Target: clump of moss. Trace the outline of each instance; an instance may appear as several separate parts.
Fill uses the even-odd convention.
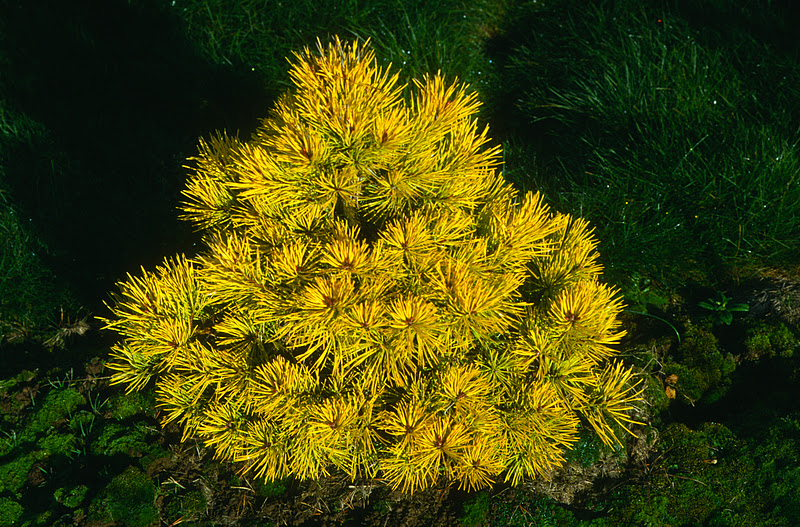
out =
[[[80,436],[86,436],[93,429],[96,417],[93,413],[82,409],[72,416],[69,422],[69,427],[73,432],[82,434]]]
[[[98,438],[92,444],[92,452],[96,455],[110,455],[121,454],[135,456],[139,456],[149,451],[152,447],[151,440],[158,432],[148,427],[145,423],[139,422],[132,425],[125,425],[109,422],[104,427]]]
[[[147,416],[153,415],[155,406],[154,391],[143,391],[141,392],[122,393],[109,398],[110,406],[111,416],[118,420],[122,420],[137,415],[143,414]]]
[[[779,357],[788,358],[792,357],[795,351],[800,346],[800,342],[790,329],[783,322],[774,322],[756,321],[747,328],[744,342],[747,359],[754,360],[761,358]]]
[[[20,519],[23,513],[23,509],[21,505],[12,499],[5,497],[0,497],[0,525],[15,525]]]
[[[24,485],[27,479],[28,474],[38,459],[34,451],[28,455],[20,456],[0,465],[0,492],[4,492],[17,493]]]
[[[605,504],[607,525],[743,525],[764,527],[793,526],[800,515],[800,499],[796,492],[800,482],[800,421],[796,415],[775,420],[759,437],[739,438],[722,424],[707,422],[694,431],[681,423],[670,424],[663,432],[661,446],[663,453],[658,464],[651,467],[649,480],[619,487]]]
[[[29,381],[35,377],[37,373],[27,370],[23,370],[14,377],[0,381],[0,394],[11,391],[21,384]]]
[[[488,491],[481,491],[476,495],[474,499],[464,503],[464,512],[463,516],[459,518],[459,522],[465,527],[478,527],[487,525],[490,518],[490,500]]]
[[[79,485],[71,488],[59,488],[54,493],[54,499],[59,503],[69,508],[76,508],[81,505],[89,488],[85,485]]]
[[[287,490],[285,485],[286,479],[284,479],[273,481],[264,481],[258,478],[253,483],[253,485],[257,494],[266,498],[275,497],[281,495]]]
[[[569,462],[576,463],[585,469],[599,461],[603,448],[602,444],[595,435],[589,433],[585,430],[580,432],[578,441],[572,445],[570,449],[566,451],[565,459]]]
[[[52,431],[39,439],[37,443],[39,447],[49,455],[72,456],[79,445],[79,441],[73,434],[63,434]]]
[[[65,420],[82,405],[86,403],[84,396],[74,388],[64,388],[50,391],[46,397],[42,406],[31,418],[28,428],[34,434],[46,431],[49,428],[57,425],[60,421]]]
[[[675,359],[666,361],[664,372],[667,376],[676,375],[675,387],[679,400],[683,400],[693,405],[698,402],[705,403],[712,403],[720,399],[726,392],[731,382],[730,376],[736,367],[736,360],[731,353],[723,353],[715,336],[707,327],[695,324],[687,319],[685,325],[683,337],[678,347]]]
[[[134,467],[128,467],[123,473],[115,477],[108,486],[102,496],[100,496],[93,502],[89,512],[89,523],[117,522],[128,527],[146,527],[158,525],[160,521],[158,511],[154,505],[155,497],[155,485],[144,473]]]

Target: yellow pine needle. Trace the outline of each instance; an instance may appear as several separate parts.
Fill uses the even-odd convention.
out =
[[[110,381],[112,385],[126,384],[125,390],[126,394],[143,389],[149,383],[151,379],[161,368],[161,356],[151,353],[147,347],[143,350],[135,348],[127,344],[113,346],[110,355],[111,361],[106,365],[113,373]]]
[[[280,339],[285,338],[293,348],[298,349],[297,359],[302,361],[318,353],[314,363],[318,366],[325,364],[330,355],[333,354],[334,366],[338,367],[342,357],[340,347],[349,339],[339,331],[345,322],[344,314],[356,301],[353,281],[349,275],[341,275],[330,278],[317,278],[298,293],[299,297],[292,311],[281,318],[282,326],[277,329],[275,338]]]
[[[525,363],[523,362],[513,354],[500,349],[490,348],[483,352],[476,362],[481,374],[489,385],[493,395],[493,401],[505,400],[511,395],[511,391],[525,371]]]
[[[388,452],[386,456],[381,460],[380,467],[383,476],[394,490],[400,489],[404,493],[413,494],[413,492],[427,488],[435,480],[437,475],[432,467],[423,460],[402,450],[395,448]]]
[[[617,292],[593,280],[589,282],[580,282],[567,289],[563,289],[554,300],[550,306],[548,314],[550,318],[562,331],[565,338],[592,343],[584,348],[593,360],[600,360],[608,356],[611,352],[607,346],[618,343],[624,334],[619,328],[617,317],[622,308],[621,299],[615,296]]]
[[[435,417],[429,426],[423,429],[413,451],[418,455],[424,467],[426,466],[431,473],[442,469],[448,477],[452,476],[453,467],[461,462],[463,452],[470,440],[469,432],[464,426],[448,418]]]
[[[620,442],[608,422],[609,418],[631,435],[635,435],[625,424],[644,424],[631,418],[628,413],[634,409],[634,403],[641,400],[642,389],[637,390],[639,383],[631,383],[633,372],[629,369],[624,367],[621,362],[617,361],[608,365],[599,373],[594,391],[590,393],[588,401],[579,411],[585,416],[595,431],[605,444],[610,445]]]
[[[451,366],[441,375],[438,395],[441,399],[440,408],[445,414],[451,413],[457,415],[463,415],[469,410],[481,411],[487,403],[485,397],[490,393],[490,386],[482,376],[477,368],[473,366]]]
[[[269,481],[280,479],[289,475],[289,452],[288,435],[275,426],[275,421],[270,419],[262,419],[248,423],[241,433],[242,448],[237,452],[236,462],[245,461],[249,463],[246,467],[254,472],[256,478],[263,478]]]
[[[388,434],[398,437],[398,446],[403,450],[413,449],[421,436],[422,430],[430,426],[431,415],[427,409],[419,402],[415,400],[408,400],[397,403],[394,408],[389,411],[385,411],[381,416],[381,429]]]
[[[368,245],[362,240],[360,240],[355,237],[343,236],[331,240],[323,249],[323,255],[320,262],[329,266],[335,270],[350,273],[359,274],[368,270],[371,266],[371,259]]]
[[[194,222],[199,229],[225,228],[230,225],[231,209],[235,204],[235,198],[228,185],[236,179],[229,175],[228,167],[232,164],[235,153],[242,145],[236,138],[230,138],[226,133],[213,135],[207,140],[200,140],[198,157],[190,159],[196,164],[192,167],[186,167],[193,170],[193,175],[189,180],[186,188],[182,193],[188,200],[182,204],[183,213],[182,218]]]
[[[414,80],[417,90],[416,94],[412,102],[412,110],[416,118],[415,129],[415,135],[427,141],[438,140],[446,134],[457,122],[475,115],[480,105],[475,92],[467,94],[465,88],[455,83],[448,84],[442,76],[437,74],[433,76],[426,75],[422,81]]]
[[[273,254],[268,263],[272,272],[277,280],[283,283],[296,283],[307,280],[314,276],[316,270],[317,270],[319,257],[307,241],[297,240],[283,245]]]
[[[254,411],[264,417],[276,419],[282,416],[284,412],[292,410],[294,402],[305,393],[311,390],[315,383],[314,377],[310,373],[306,367],[301,364],[293,364],[282,357],[278,356],[255,368],[251,389],[254,400]]]
[[[593,363],[585,358],[573,355],[568,357],[554,357],[546,355],[541,358],[537,372],[537,379],[551,386],[569,404],[580,405],[585,401],[587,389],[593,386],[595,380],[592,374]]]
[[[243,446],[239,440],[240,430],[245,421],[245,417],[240,411],[238,405],[229,401],[217,401],[211,405],[204,414],[204,418],[197,428],[197,433],[203,438],[206,443],[215,447],[215,457],[220,458],[234,458]]]
[[[436,306],[420,298],[414,297],[407,297],[392,301],[386,308],[388,335],[395,347],[416,355],[420,368],[435,364],[437,361],[435,352],[441,345],[440,337],[442,330],[438,320]]]
[[[178,375],[173,373],[161,378],[157,384],[156,391],[158,405],[164,416],[161,422],[165,424],[176,420],[184,426],[182,441],[194,435],[197,431],[200,424],[205,418],[205,411],[208,401],[204,394],[208,386],[201,378],[183,375]]]
[[[499,475],[505,468],[501,460],[502,452],[497,446],[484,439],[479,439],[464,448],[460,463],[456,466],[454,476],[460,481],[459,488],[470,491],[492,486],[495,477]]]

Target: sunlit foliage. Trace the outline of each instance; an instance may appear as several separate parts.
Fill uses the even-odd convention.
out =
[[[223,459],[245,462],[259,477],[317,478],[339,470],[354,478],[380,478],[408,493],[450,480],[469,490],[485,487],[500,479],[517,484],[527,478],[546,475],[563,461],[562,450],[575,442],[582,419],[608,444],[618,440],[613,426],[632,422],[627,413],[638,396],[629,370],[609,360],[622,334],[616,319],[621,307],[615,291],[600,283],[594,240],[587,222],[551,211],[538,194],[519,195],[497,172],[500,154],[476,122],[477,99],[466,88],[436,75],[419,80],[407,101],[395,75],[378,67],[368,45],[334,41],[296,55],[290,74],[295,84],[248,142],[221,133],[201,142],[185,194],[184,214],[203,234],[207,249],[193,259],[181,256],[120,284],[107,325],[125,337],[112,351],[113,381],[136,391],[154,381],[165,419],[182,423],[186,437],[199,437]]]

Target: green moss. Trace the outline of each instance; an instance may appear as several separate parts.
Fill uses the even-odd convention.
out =
[[[142,457],[139,462],[141,468],[145,469],[156,460],[167,457],[168,458],[172,456],[172,453],[157,445],[150,444],[149,449]]]
[[[668,360],[665,365],[664,371],[666,375],[676,375],[678,379],[675,386],[679,400],[688,401],[691,405],[698,402],[711,403],[722,397],[726,392],[731,382],[730,375],[736,368],[735,358],[729,353],[723,354],[716,338],[707,327],[694,324],[686,320],[684,335],[674,360]]]
[[[23,513],[23,509],[21,505],[12,499],[5,497],[0,497],[0,525],[7,526],[15,525],[19,520]]]
[[[576,524],[573,514],[559,506],[556,502],[549,498],[529,494],[517,493],[519,499],[501,504],[492,516],[488,525],[495,527],[525,527],[529,526],[546,527],[568,527]]]
[[[477,494],[474,499],[464,503],[464,512],[463,516],[459,518],[459,522],[465,527],[480,527],[488,524],[490,513],[490,500],[488,492],[482,491]]]
[[[58,525],[57,519],[54,523],[55,511],[49,510],[42,513],[37,516],[34,522],[24,522],[22,527],[27,527],[31,525],[41,526],[45,526]]]
[[[260,479],[256,479],[253,483],[254,488],[257,494],[266,498],[269,498],[281,495],[286,491],[285,479],[276,481],[266,482]]]
[[[793,356],[795,350],[800,346],[800,342],[786,325],[780,322],[774,323],[767,323],[763,321],[758,321],[751,324],[747,330],[744,343],[747,353],[748,358],[755,359],[766,357],[780,356],[785,358],[789,358]]]
[[[378,516],[387,516],[391,512],[392,508],[390,504],[387,500],[379,500],[374,504],[373,509]]]
[[[69,456],[73,455],[74,451],[79,446],[79,441],[73,434],[63,434],[52,432],[42,437],[37,443],[38,447],[50,455],[60,455]]]
[[[651,375],[649,375],[644,378],[642,386],[643,390],[643,399],[651,406],[653,414],[655,415],[667,408],[669,404],[669,399],[666,394],[665,387],[660,380]]]
[[[23,487],[27,479],[28,474],[36,461],[35,455],[29,454],[27,455],[18,457],[0,465],[0,492],[7,492],[16,493]]]
[[[682,423],[673,423],[663,431],[661,439],[661,448],[669,453],[670,466],[674,466],[676,470],[696,474],[701,474],[713,468],[711,461],[717,459],[719,452],[732,446],[735,441],[735,437],[731,431],[721,424],[711,423],[706,423],[695,432]]]
[[[112,417],[121,420],[137,415],[142,414],[149,416],[153,416],[155,403],[154,396],[154,392],[152,390],[144,392],[132,392],[128,394],[120,394],[115,396],[110,399],[110,407]]]
[[[153,436],[158,435],[156,431],[147,428],[145,424],[140,422],[133,425],[124,425],[117,423],[111,422],[106,423],[98,438],[92,442],[92,452],[96,455],[109,455],[122,454],[135,456],[139,456],[149,451],[152,447],[150,440]]]
[[[766,501],[764,508],[774,511],[774,515],[791,519],[800,518],[800,497],[796,491],[800,486],[800,414],[796,414],[778,420],[776,424],[769,429],[764,438],[757,440],[752,457],[762,463],[754,476]]]
[[[74,432],[84,436],[88,435],[93,427],[96,416],[91,412],[82,410],[72,416],[69,422],[69,428]]]
[[[54,499],[63,505],[70,508],[76,508],[81,505],[81,504],[85,498],[88,488],[85,484],[70,488],[59,488],[54,493]]]
[[[46,397],[42,406],[32,417],[28,427],[31,432],[36,433],[42,432],[55,425],[60,421],[66,419],[82,405],[86,402],[84,397],[76,390],[72,388],[64,388],[50,391]]]
[[[694,431],[679,422],[666,427],[662,433],[660,463],[652,465],[648,479],[616,488],[603,508],[609,512],[606,520],[611,525],[708,525],[712,526],[745,525],[752,527],[794,526],[800,514],[800,498],[796,493],[800,480],[800,415],[777,420],[760,436],[746,439],[738,438],[724,425],[707,422]]]
[[[12,378],[0,381],[0,393],[4,392],[8,392],[16,388],[20,384],[28,381],[35,377],[37,373],[27,370],[22,370],[19,374]]]
[[[105,509],[113,520],[128,527],[144,527],[159,524],[159,514],[154,504],[155,496],[155,485],[144,473],[133,467],[128,467],[126,471],[114,478],[106,489],[106,496],[104,500]]]
[[[600,459],[602,444],[596,435],[585,430],[581,430],[580,435],[577,442],[573,444],[571,448],[565,452],[565,459],[569,462],[578,463],[581,467],[586,468],[594,464]]]

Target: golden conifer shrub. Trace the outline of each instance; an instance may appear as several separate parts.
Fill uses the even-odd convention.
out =
[[[165,422],[179,421],[186,437],[198,437],[224,460],[241,461],[260,478],[318,478],[339,470],[354,478],[380,478],[408,493],[448,480],[470,490],[486,487],[499,478],[514,484],[548,472],[563,462],[563,450],[575,442],[581,422],[589,424],[606,444],[618,440],[613,431],[633,422],[627,413],[638,398],[631,371],[610,358],[622,334],[616,318],[622,306],[614,291],[600,282],[595,240],[586,221],[550,211],[539,194],[519,195],[497,172],[501,150],[488,146],[487,129],[477,129],[475,95],[437,75],[419,80],[407,101],[396,76],[379,67],[367,44],[333,42],[296,55],[290,73],[296,88],[286,94],[248,142],[221,133],[201,143],[185,193],[184,216],[202,230],[207,250],[194,258],[180,256],[119,284],[106,325],[125,337],[112,350],[113,381],[135,391],[153,382]]]

